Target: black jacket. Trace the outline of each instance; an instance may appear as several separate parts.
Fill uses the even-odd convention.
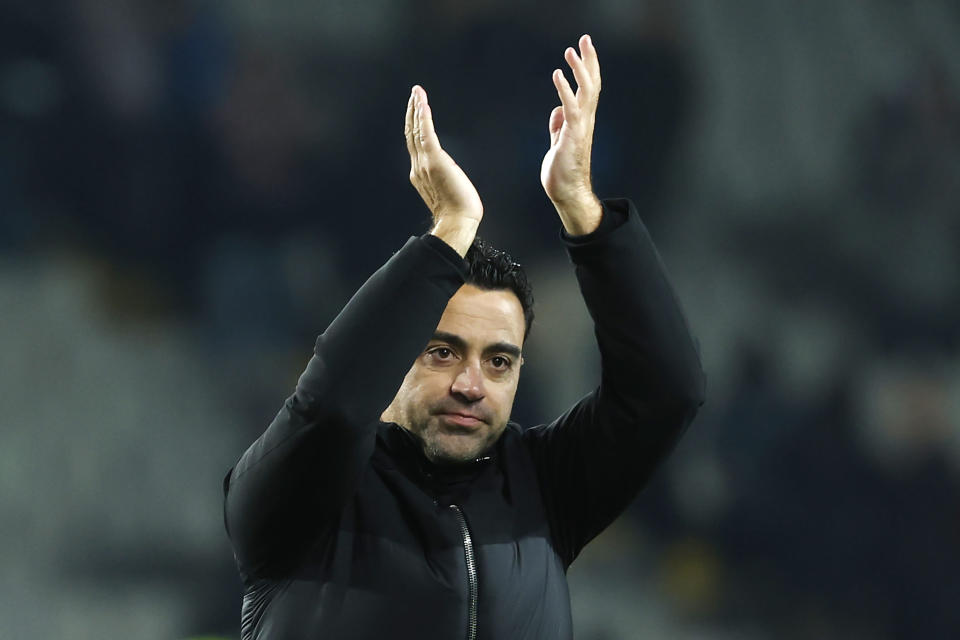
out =
[[[705,378],[686,322],[649,236],[630,200],[605,200],[602,226],[586,236],[562,236],[595,327],[603,365],[600,386],[551,423],[524,430],[511,421],[494,446],[478,459],[452,472],[431,465],[406,429],[379,420],[410,366],[425,347],[450,298],[464,282],[466,263],[453,249],[434,236],[414,237],[363,285],[321,336],[295,391],[262,436],[242,456],[224,479],[225,521],[245,587],[241,623],[243,640],[407,638],[446,640],[468,638],[507,640],[571,638],[572,623],[565,571],[584,546],[622,512],[695,415],[704,398]]]

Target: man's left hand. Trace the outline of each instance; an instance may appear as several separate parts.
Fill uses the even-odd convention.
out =
[[[601,87],[601,78],[597,54],[589,35],[584,35],[579,39],[580,55],[571,47],[566,48],[564,55],[573,72],[578,87],[575,94],[560,68],[553,71],[553,80],[562,104],[554,108],[549,119],[550,147],[543,160],[541,170],[541,182],[546,193],[556,208],[567,231],[575,235],[582,235],[596,228],[602,215],[602,208],[592,189],[590,166],[593,134],[598,100]]]

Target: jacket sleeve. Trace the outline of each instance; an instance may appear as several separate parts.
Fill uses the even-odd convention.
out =
[[[334,522],[373,451],[376,428],[382,411],[389,405],[407,371],[435,329],[449,299],[464,282],[467,263],[438,237],[427,235],[412,238],[365,282],[316,341],[315,349],[293,392],[263,434],[251,445],[224,479],[224,519],[241,575],[260,575],[295,558],[326,524]]]
[[[628,199],[604,199],[604,217],[600,227],[588,235],[572,237],[560,232],[575,269],[579,287],[593,321],[601,359],[600,385],[552,423],[527,429],[523,436],[533,456],[555,542],[568,567],[583,548],[627,507],[658,464],[671,450],[705,400],[705,379],[696,345],[656,249],[635,208]]]

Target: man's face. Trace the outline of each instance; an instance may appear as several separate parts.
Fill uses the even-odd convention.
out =
[[[471,285],[463,285],[449,301],[433,337],[406,375],[396,396],[381,418],[398,424],[419,437],[429,460],[442,463],[463,462],[476,458],[500,436],[508,421],[518,383],[521,363],[520,351],[525,327],[522,307],[514,292],[507,290],[486,291]]]

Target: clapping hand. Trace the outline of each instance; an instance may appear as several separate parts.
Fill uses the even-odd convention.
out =
[[[483,206],[475,187],[463,171],[442,148],[434,128],[432,113],[425,90],[418,85],[414,85],[408,101],[405,123],[405,138],[411,161],[410,180],[431,212],[434,224],[432,232],[442,237],[463,255],[470,243],[482,218]]]
[[[565,50],[564,56],[572,71],[578,87],[575,94],[560,68],[553,71],[553,81],[562,104],[553,109],[549,118],[550,147],[543,160],[541,168],[541,183],[547,195],[557,209],[568,232],[578,235],[594,230],[602,215],[602,208],[592,189],[590,165],[596,112],[601,85],[600,67],[596,50],[589,35],[583,35],[579,41],[580,55],[571,46]]]

